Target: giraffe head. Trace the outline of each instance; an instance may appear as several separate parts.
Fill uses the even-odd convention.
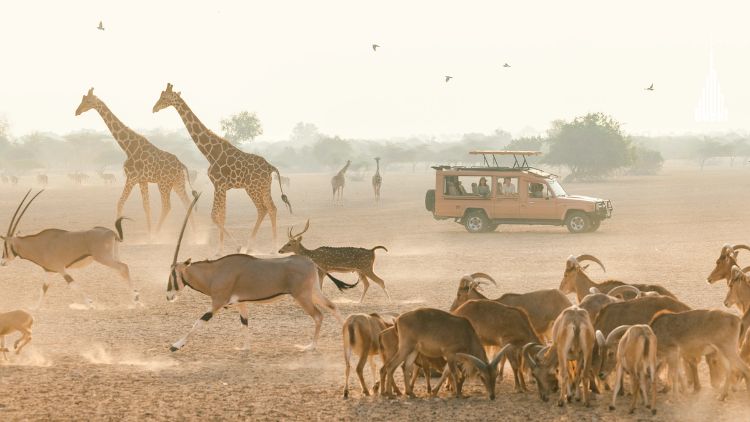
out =
[[[171,83],[168,83],[166,90],[162,91],[159,99],[154,106],[152,110],[155,113],[161,110],[171,106],[175,106],[180,99],[180,92],[173,91],[173,87]]]
[[[80,104],[76,110],[75,115],[77,116],[93,108],[98,104],[100,100],[93,93],[93,88],[90,88],[85,96],[83,94],[82,100]]]

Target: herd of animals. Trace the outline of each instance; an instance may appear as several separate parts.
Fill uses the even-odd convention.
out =
[[[721,385],[721,400],[743,379],[750,384],[750,276],[737,264],[738,252],[747,245],[724,245],[708,279],[709,284],[726,278],[728,290],[724,305],[739,308],[743,318],[722,310],[691,309],[663,286],[608,280],[598,284],[587,275],[585,261],[605,266],[592,254],[568,257],[560,287],[519,294],[509,293],[491,301],[481,294],[481,284],[496,283],[487,273],[467,275],[460,279],[456,298],[448,311],[424,307],[400,314],[352,314],[343,321],[336,306],[321,291],[325,276],[341,291],[363,284],[362,303],[371,281],[381,287],[390,301],[384,280],[374,273],[375,250],[387,248],[329,247],[309,249],[302,245],[302,236],[310,227],[309,221],[300,233],[287,232],[288,241],[278,252],[290,256],[262,259],[247,254],[232,254],[206,261],[179,260],[179,252],[185,230],[201,193],[194,192],[190,203],[184,183],[192,184],[189,170],[172,154],[158,149],[121,123],[89,89],[75,115],[95,108],[129,158],[125,161],[125,188],[118,203],[115,230],[98,226],[86,231],[47,229],[26,237],[16,234],[22,218],[42,190],[32,196],[30,189],[15,209],[3,239],[2,266],[17,258],[29,260],[49,273],[60,274],[71,288],[79,288],[67,270],[84,266],[94,261],[116,270],[129,286],[135,304],[140,304],[139,293],[131,282],[129,266],[119,259],[118,249],[124,240],[122,206],[136,183],[144,195],[144,208],[149,220],[148,183],[156,183],[162,195],[162,211],[157,231],[169,211],[169,195],[174,189],[187,208],[169,271],[167,298],[171,302],[185,286],[210,297],[210,309],[199,317],[187,333],[169,348],[174,352],[184,347],[192,334],[224,308],[237,307],[242,325],[248,327],[248,303],[269,303],[289,295],[315,321],[314,334],[308,350],[316,347],[323,319],[322,308],[330,311],[341,324],[346,373],[344,397],[348,397],[352,354],[360,356],[355,369],[364,395],[371,394],[362,372],[368,361],[375,381],[371,389],[385,396],[401,394],[393,375],[400,366],[404,374],[403,392],[412,396],[419,372],[424,373],[429,395],[437,394],[444,386],[460,398],[464,381],[475,376],[482,381],[490,399],[495,399],[496,381],[508,361],[511,367],[516,391],[527,391],[526,377],[531,376],[542,401],[557,393],[560,407],[575,397],[588,407],[591,393],[611,389],[613,410],[626,374],[630,377],[631,413],[635,410],[639,396],[655,414],[657,385],[662,368],[667,371],[662,390],[701,389],[696,365],[705,357],[710,370],[712,385]],[[276,238],[276,209],[270,194],[274,175],[282,191],[282,200],[291,211],[291,204],[283,191],[284,177],[262,157],[239,150],[204,126],[169,83],[152,110],[175,107],[194,141],[209,162],[208,176],[214,187],[212,218],[219,229],[219,249],[223,245],[227,189],[244,188],[259,210],[251,241],[266,215],[270,217],[273,233]],[[16,331],[22,333],[13,348],[17,354],[31,339],[33,317],[26,311],[18,310],[0,314],[0,351],[7,360],[5,336]],[[334,203],[342,197],[347,165],[331,181]],[[358,282],[349,285],[330,274],[353,272],[358,275]],[[377,170],[372,186],[377,199],[382,181],[377,157]],[[50,283],[43,281],[37,309],[42,305]],[[441,375],[436,387],[430,386],[433,370]],[[383,365],[377,375],[374,357],[379,356]],[[91,307],[94,303],[82,292],[84,302]],[[575,293],[576,305],[566,295]]]

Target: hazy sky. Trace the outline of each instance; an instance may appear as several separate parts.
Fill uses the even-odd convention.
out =
[[[152,114],[151,109],[167,82],[172,82],[202,121],[218,132],[220,118],[244,109],[257,112],[265,129],[263,140],[285,139],[297,121],[313,122],[325,133],[364,138],[492,131],[498,127],[517,133],[529,127],[544,131],[551,120],[598,110],[611,113],[632,133],[682,132],[704,128],[694,122],[694,110],[704,86],[711,45],[730,120],[717,128],[750,130],[750,28],[747,24],[750,8],[739,1],[489,1],[485,2],[377,1],[35,1],[6,2],[0,15],[0,37],[3,41],[0,84],[0,114],[9,120],[15,136],[35,130],[63,132],[81,129],[107,129],[95,111],[76,118],[73,114],[82,96],[90,86],[128,126],[140,129],[183,127],[175,110]],[[95,29],[100,19],[104,21],[105,31]],[[375,54],[370,47],[373,42],[382,46]],[[643,90],[654,82],[656,91]],[[446,85],[443,75],[455,77]]]

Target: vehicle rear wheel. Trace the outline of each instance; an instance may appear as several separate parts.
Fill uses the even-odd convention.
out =
[[[491,224],[484,213],[480,211],[474,211],[468,214],[467,214],[464,220],[464,225],[467,231],[471,233],[479,233],[487,231],[490,224]]]
[[[601,221],[601,220],[597,218],[593,218],[592,220],[591,218],[591,226],[589,230],[590,232],[594,232],[600,227]]]
[[[590,217],[586,214],[579,211],[575,211],[570,213],[566,221],[566,225],[568,229],[571,233],[583,233],[589,231],[591,227],[591,221]]]

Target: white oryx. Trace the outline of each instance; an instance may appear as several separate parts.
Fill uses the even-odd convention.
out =
[[[94,261],[116,270],[128,284],[133,294],[133,303],[140,304],[138,291],[133,288],[128,266],[118,259],[118,245],[123,239],[122,224],[123,216],[115,221],[116,232],[108,228],[98,227],[83,231],[69,231],[58,229],[46,229],[30,236],[15,236],[16,230],[24,214],[32,202],[43,190],[38,192],[23,206],[31,191],[29,190],[18,206],[10,222],[6,236],[0,236],[4,242],[0,266],[4,266],[17,257],[31,261],[49,273],[62,275],[70,287],[79,289],[74,280],[66,271],[70,268],[78,268],[86,266]],[[41,306],[51,281],[46,279],[43,283],[37,309]],[[94,303],[82,292],[85,304],[89,307]]]
[[[309,258],[296,255],[281,258],[261,259],[249,255],[239,254],[228,255],[218,259],[194,262],[189,259],[183,262],[177,262],[180,247],[187,221],[200,194],[197,194],[187,211],[177,243],[167,288],[167,301],[175,301],[178,292],[186,286],[211,297],[210,309],[197,320],[187,334],[171,346],[170,350],[174,352],[184,347],[191,334],[208,321],[223,308],[233,306],[238,308],[242,325],[248,326],[248,302],[269,303],[280,299],[285,295],[291,295],[304,311],[314,319],[315,330],[312,342],[303,350],[314,350],[318,339],[323,317],[320,307],[330,310],[341,325],[343,321],[335,305],[323,295],[319,283],[318,268]],[[352,288],[358,284],[347,284],[327,274],[340,290]]]

